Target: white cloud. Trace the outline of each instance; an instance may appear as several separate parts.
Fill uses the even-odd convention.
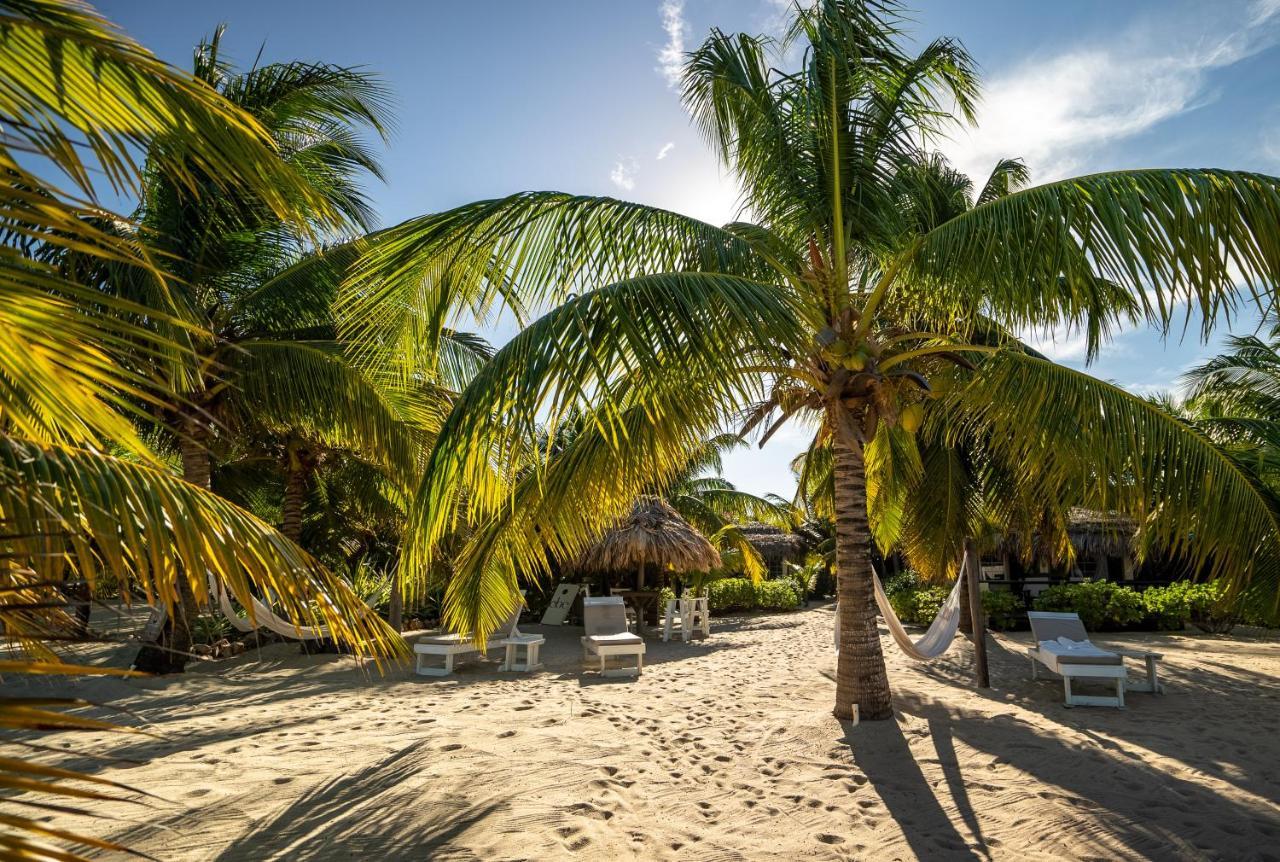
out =
[[[1088,342],[1085,334],[1071,328],[1021,332],[1018,337],[1030,347],[1056,362],[1083,361],[1087,355]]]
[[[1040,183],[1088,169],[1093,151],[1105,145],[1141,133],[1166,120],[1215,99],[1207,78],[1210,72],[1236,63],[1274,43],[1273,21],[1280,13],[1280,0],[1258,0],[1242,18],[1237,8],[1234,18],[1215,4],[1202,7],[1203,19],[1148,21],[1100,46],[1072,50],[1053,56],[1028,57],[1021,66],[990,78],[985,86],[976,129],[959,131],[940,147],[957,167],[981,183],[1000,157],[1023,157]]]
[[[619,188],[626,191],[632,191],[635,187],[635,181],[639,166],[635,158],[626,156],[619,158],[610,173],[610,180]]]
[[[675,142],[667,142],[661,147],[656,156],[656,160],[660,161],[666,158],[675,147]]]
[[[1280,13],[1280,0],[1254,0],[1251,6],[1251,23],[1256,26],[1265,23]]]
[[[685,35],[687,28],[683,15],[683,0],[663,0],[659,8],[663,28],[667,37],[666,43],[659,49],[657,70],[663,75],[669,87],[675,88],[682,78],[685,49]]]

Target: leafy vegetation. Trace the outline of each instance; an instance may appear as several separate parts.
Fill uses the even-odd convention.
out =
[[[940,561],[958,560],[948,549],[974,534],[973,488],[985,489],[998,523],[1056,528],[1024,532],[1060,536],[1064,501],[1136,518],[1148,541],[1228,579],[1235,589],[1273,594],[1280,570],[1280,518],[1253,481],[1205,435],[1116,387],[1031,354],[1009,333],[1048,325],[1079,330],[1093,355],[1116,325],[1147,322],[1164,331],[1183,307],[1204,309],[1204,335],[1220,310],[1251,296],[1265,305],[1280,277],[1280,180],[1257,174],[1219,170],[1121,170],[1026,188],[1027,171],[1015,160],[1001,161],[980,188],[929,151],[937,137],[974,118],[979,88],[973,60],[955,40],[939,39],[909,52],[897,3],[821,0],[795,10],[787,41],[800,61],[791,64],[768,39],[713,31],[687,58],[682,95],[696,123],[744,188],[743,203],[755,220],[716,227],[673,213],[609,199],[530,191],[408,221],[381,234],[344,287],[343,311],[353,332],[412,316],[429,319],[444,296],[483,306],[498,300],[557,305],[499,351],[461,395],[445,423],[412,507],[405,556],[409,572],[427,572],[435,543],[462,521],[477,525],[446,592],[446,617],[456,629],[490,632],[514,606],[519,579],[537,581],[614,522],[642,489],[670,481],[704,439],[741,419],[765,441],[794,418],[818,428],[813,450],[829,449],[842,636],[834,714],[874,720],[892,715],[871,590],[871,538],[905,537]],[[572,454],[519,473],[541,420],[587,417]],[[442,288],[424,296],[423,279]]]

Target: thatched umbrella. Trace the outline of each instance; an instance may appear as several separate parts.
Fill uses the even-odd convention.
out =
[[[630,514],[578,558],[574,568],[589,571],[609,571],[639,569],[638,588],[643,588],[645,565],[651,563],[679,572],[705,572],[721,566],[720,556],[711,543],[666,502],[658,497],[645,496],[639,500]]]

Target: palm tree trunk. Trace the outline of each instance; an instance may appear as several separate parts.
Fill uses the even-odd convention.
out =
[[[291,457],[286,457],[286,479],[282,509],[281,533],[296,544],[300,544],[302,532],[302,515],[308,481],[308,467],[298,459]]]
[[[401,631],[403,627],[403,595],[401,581],[400,565],[396,564],[392,572],[388,612],[388,621],[390,626],[397,631]]]
[[[158,674],[180,673],[184,671],[193,645],[193,623],[199,611],[190,578],[202,574],[179,571],[176,578],[176,600],[157,636],[153,641],[142,644],[133,666],[143,672]],[[211,488],[211,461],[206,445],[207,431],[201,423],[188,419],[185,429],[186,433],[180,438],[180,452],[184,480],[205,489]]]
[[[840,719],[851,719],[856,704],[860,720],[882,720],[892,717],[891,697],[878,629],[870,556],[870,533],[868,524],[865,471],[862,451],[835,435],[833,441],[835,463],[834,490],[836,530],[837,593],[839,602],[840,650],[837,667],[835,716]]]

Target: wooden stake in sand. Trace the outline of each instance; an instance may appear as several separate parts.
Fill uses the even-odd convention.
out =
[[[985,621],[981,604],[981,595],[978,578],[980,559],[971,539],[965,539],[966,562],[965,566],[972,634],[975,656],[975,682],[978,687],[990,688],[985,636]]]

